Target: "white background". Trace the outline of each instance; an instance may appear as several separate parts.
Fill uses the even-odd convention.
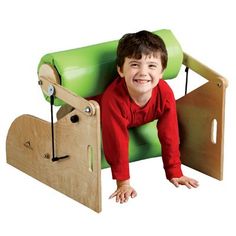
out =
[[[102,1],[75,1],[71,0],[61,1],[42,0],[38,1],[26,0],[8,0],[0,3],[0,94],[1,98],[0,139],[0,235],[93,235],[181,235],[227,235],[226,231],[235,236],[236,193],[235,174],[236,159],[235,154],[235,111],[236,95],[235,71],[236,40],[234,23],[236,19],[233,5],[233,1],[208,1],[204,0],[192,1],[160,1],[156,0],[134,1]],[[109,169],[102,170],[102,190],[103,210],[101,214],[96,213],[6,164],[5,145],[7,131],[11,123],[17,116],[27,113],[49,120],[49,104],[44,101],[41,91],[37,84],[37,66],[40,59],[46,53],[79,47],[120,38],[124,33],[137,31],[143,29],[152,31],[164,28],[171,29],[181,44],[184,50],[199,60],[226,77],[229,82],[226,99],[225,149],[224,180],[219,181],[183,166],[184,174],[200,180],[200,188],[190,190],[184,187],[176,188],[166,181],[160,157],[131,164],[132,183],[138,193],[138,197],[124,205],[117,204],[112,200],[107,199],[115,188]],[[180,88],[176,87],[175,92],[178,93]]]

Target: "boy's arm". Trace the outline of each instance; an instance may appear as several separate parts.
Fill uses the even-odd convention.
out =
[[[129,136],[128,135],[128,121],[124,115],[124,110],[121,110],[120,104],[116,104],[114,100],[110,100],[106,99],[105,102],[103,99],[102,110],[102,129],[103,147],[105,156],[107,161],[111,167],[112,175],[113,179],[116,179],[117,185],[117,189],[109,198],[115,197],[117,202],[123,203],[128,201],[129,197],[134,198],[137,194],[135,190],[130,186],[130,183],[128,149]]]
[[[168,95],[165,101],[164,108],[162,114],[158,119],[157,127],[158,131],[158,135],[162,148],[162,157],[167,179],[170,180],[173,178],[179,178],[184,175],[183,174],[181,169],[181,165],[179,147],[179,136],[177,116],[175,100],[172,90],[168,90]]]
[[[162,157],[167,179],[173,184],[177,187],[180,185],[184,185],[189,188],[194,187],[194,188],[198,187],[198,182],[194,179],[184,176],[181,169],[181,165],[179,147],[179,136],[177,116],[175,99],[172,91],[170,90],[168,94],[169,95],[166,101],[164,112],[158,121],[157,126],[158,130],[158,134],[162,147]]]
[[[129,173],[128,143],[129,142],[128,129],[128,121],[125,117],[121,108],[121,104],[113,98],[109,98],[104,96],[102,100],[102,110],[101,114],[102,128],[102,136],[104,153],[107,161],[111,167],[112,175],[113,179],[120,180],[126,180],[130,178]]]

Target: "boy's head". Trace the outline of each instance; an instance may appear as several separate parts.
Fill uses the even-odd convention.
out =
[[[136,33],[133,33],[125,34],[119,41],[117,49],[117,66],[121,68],[122,68],[126,57],[129,58],[141,59],[143,55],[156,57],[160,56],[163,71],[166,68],[167,64],[167,51],[164,43],[162,39],[158,36],[150,32],[144,30]]]
[[[120,77],[125,79],[125,81],[129,94],[134,101],[141,106],[145,105],[150,98],[152,94],[152,90],[156,87],[163,75],[163,71],[166,67],[167,63],[167,52],[163,40],[158,36],[147,31],[141,31],[136,33],[124,35],[120,40],[117,49],[117,71]]]

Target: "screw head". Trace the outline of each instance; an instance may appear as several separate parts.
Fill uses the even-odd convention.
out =
[[[90,113],[91,112],[91,108],[87,106],[87,108],[86,106],[84,110],[86,113]]]
[[[48,88],[48,95],[51,96],[54,94],[55,90],[53,86],[54,85],[49,85]]]

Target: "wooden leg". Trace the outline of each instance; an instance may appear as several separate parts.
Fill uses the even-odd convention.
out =
[[[7,158],[7,162],[17,168],[44,183],[87,206],[97,212],[101,212],[101,163],[100,124],[100,115],[98,109],[95,116],[87,116],[76,109],[54,124],[55,136],[55,151],[57,156],[69,155],[69,157],[58,161],[52,162],[52,151],[51,128],[50,123],[29,115],[24,115],[17,118],[12,124],[8,133],[6,146]],[[78,115],[79,121],[73,123],[70,118]],[[75,121],[78,119],[71,119]]]
[[[223,178],[223,159],[224,129],[224,99],[225,87],[213,82],[209,82],[181,98],[177,102],[177,107],[180,131],[180,141],[181,159],[184,164],[220,180]]]

